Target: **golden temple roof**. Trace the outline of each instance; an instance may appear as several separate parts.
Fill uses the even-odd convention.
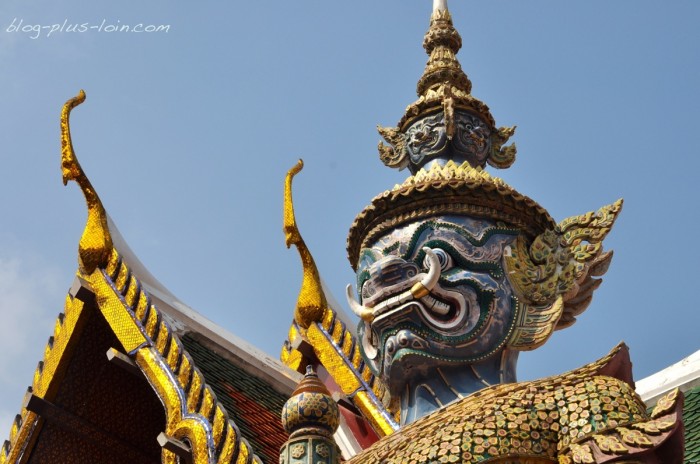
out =
[[[0,463],[33,462],[132,462],[136,463],[173,462],[180,456],[198,463],[258,463],[276,461],[279,448],[287,438],[280,419],[282,407],[301,377],[277,361],[210,323],[180,302],[148,272],[131,251],[108,216],[98,196],[77,160],[70,140],[69,112],[86,98],[83,91],[65,104],[61,119],[63,148],[62,169],[64,181],[76,180],[85,195],[88,208],[88,218],[79,246],[79,268],[73,285],[27,394],[23,409],[16,419],[0,454]]]

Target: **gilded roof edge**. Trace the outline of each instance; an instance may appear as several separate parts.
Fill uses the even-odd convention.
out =
[[[247,441],[241,436],[235,423],[228,418],[228,414],[195,364],[193,360],[140,283],[115,249],[106,267],[100,274],[110,285],[110,289],[120,296],[127,312],[146,333],[150,346],[139,349],[135,354],[135,360],[166,406],[166,434],[179,439],[187,437],[192,445],[193,463],[216,462],[220,463],[237,462],[244,456],[248,457],[242,462],[260,462]],[[199,417],[199,421],[191,421],[193,416]]]
[[[98,307],[130,357],[134,360],[165,406],[166,420],[165,435],[181,440],[186,438],[192,445],[193,463],[198,463],[261,462],[220,403],[178,338],[174,333],[136,277],[122,259],[117,250],[113,248],[105,268],[99,268],[89,275],[78,273],[78,277],[94,293]],[[65,314],[59,315],[53,337],[49,340],[44,359],[37,369],[31,389],[32,393],[42,398],[55,387],[54,376],[67,362],[66,349],[82,314],[83,302],[69,294],[66,300]],[[24,408],[16,419],[9,438],[0,454],[0,463],[17,462],[29,444],[37,416]],[[163,462],[170,462],[175,457],[171,452],[163,449]]]

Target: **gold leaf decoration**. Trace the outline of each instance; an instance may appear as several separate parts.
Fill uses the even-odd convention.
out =
[[[629,452],[629,449],[620,442],[618,438],[612,435],[601,435],[595,434],[593,438],[600,449],[604,452],[608,453],[621,454],[625,454]]]
[[[657,418],[670,412],[675,408],[678,400],[679,394],[679,389],[675,389],[670,392],[658,400],[657,404],[652,411],[652,418]]]
[[[648,421],[632,424],[631,427],[642,431],[650,435],[659,435],[662,433],[672,429],[675,424],[674,420],[668,419],[656,419]]]
[[[595,461],[592,455],[590,447],[588,445],[584,445],[572,444],[570,448],[571,450],[571,455],[574,463],[579,464],[594,464]]]
[[[643,447],[652,447],[653,443],[645,434],[638,430],[633,430],[623,427],[619,427],[615,430],[620,433],[623,442],[629,445]]]
[[[327,302],[318,271],[312,256],[299,232],[295,217],[292,196],[292,179],[303,167],[303,161],[299,160],[297,164],[289,170],[285,180],[284,203],[284,229],[286,246],[295,245],[299,253],[303,267],[303,278],[295,312],[295,319],[303,328],[308,328],[311,323],[321,321],[327,309]]]
[[[399,131],[397,127],[387,127],[377,126],[378,132],[390,146],[388,146],[380,142],[378,148],[381,161],[388,167],[403,169],[408,165],[408,157],[405,143],[405,135]]]
[[[563,312],[563,301],[560,296],[554,303],[548,306],[537,306],[522,304],[519,305],[518,314],[513,332],[508,343],[510,348],[520,350],[532,350],[544,344],[551,334]]]
[[[517,151],[515,143],[505,147],[503,146],[515,132],[516,126],[510,127],[500,127],[492,137],[492,150],[487,160],[488,164],[496,168],[502,169],[510,167],[515,161]]]

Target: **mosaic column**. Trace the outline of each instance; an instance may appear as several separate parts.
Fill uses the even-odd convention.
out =
[[[285,404],[282,413],[282,423],[285,429],[290,435],[288,441],[281,447],[279,464],[338,464],[340,460],[340,452],[333,439],[333,435],[339,424],[339,412],[338,407],[327,389],[309,365],[305,377],[299,384],[292,396]]]

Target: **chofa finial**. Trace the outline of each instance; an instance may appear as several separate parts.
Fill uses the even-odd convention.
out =
[[[328,305],[322,286],[319,274],[313,258],[304,241],[298,229],[295,217],[292,196],[292,179],[303,169],[303,162],[301,158],[288,172],[285,179],[284,200],[284,224],[285,242],[287,247],[295,245],[301,258],[303,269],[303,278],[295,312],[295,319],[297,323],[306,328],[314,322],[318,322],[322,319]]]
[[[106,213],[98,195],[83,170],[74,152],[70,130],[70,114],[72,109],[85,101],[86,95],[81,89],[77,96],[70,99],[64,104],[61,115],[62,169],[62,178],[65,186],[69,180],[74,180],[80,187],[85,197],[88,209],[88,216],[85,228],[79,244],[79,263],[82,270],[89,274],[98,267],[106,264],[113,247],[111,236],[108,226]]]

